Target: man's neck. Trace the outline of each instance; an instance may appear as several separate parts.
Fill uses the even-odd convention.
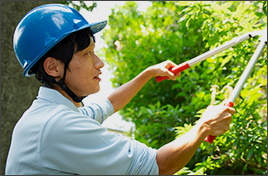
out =
[[[64,90],[63,91],[59,85],[55,85],[55,87],[53,89],[58,91],[60,93],[65,97],[71,101],[77,108],[79,107],[83,107],[83,106],[82,102],[75,102]]]

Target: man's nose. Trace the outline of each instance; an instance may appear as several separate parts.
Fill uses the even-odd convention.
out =
[[[96,54],[95,57],[95,61],[94,65],[96,69],[100,69],[100,68],[104,67],[104,62],[102,61],[101,60]]]

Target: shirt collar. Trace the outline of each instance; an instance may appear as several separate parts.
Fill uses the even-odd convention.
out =
[[[42,100],[47,101],[52,103],[61,104],[66,106],[70,108],[75,111],[80,112],[76,106],[70,100],[65,97],[60,93],[56,90],[49,88],[41,86],[39,89],[38,95],[37,98],[38,100]]]

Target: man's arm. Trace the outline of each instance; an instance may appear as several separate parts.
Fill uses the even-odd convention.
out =
[[[158,76],[167,76],[169,79],[176,80],[176,76],[180,76],[179,75],[175,75],[167,69],[169,69],[177,65],[172,62],[168,60],[166,61],[161,63],[153,66],[151,66],[146,69],[137,76],[127,83],[121,86],[114,91],[108,98],[114,108],[114,112],[115,112],[121,109],[129,103],[129,102],[138,92],[151,78]]]
[[[221,135],[229,129],[229,125],[231,121],[231,116],[235,113],[235,109],[222,105],[216,106],[209,106],[204,113],[201,118],[198,122],[192,129],[182,136],[158,149],[156,158],[159,169],[159,175],[170,175],[175,173],[178,171],[188,163],[198,148],[201,143],[202,143],[206,136],[210,135],[215,136]]]

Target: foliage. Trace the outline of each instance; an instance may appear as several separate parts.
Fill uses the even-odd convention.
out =
[[[175,138],[174,128],[173,124],[183,124],[185,119],[181,118],[176,118],[182,116],[182,114],[179,110],[179,104],[175,107],[172,106],[168,104],[166,105],[161,106],[160,102],[158,101],[155,105],[149,103],[148,107],[141,106],[138,111],[136,113],[134,109],[129,109],[129,110],[126,115],[126,116],[139,119],[139,120],[135,121],[135,125],[138,127],[135,132],[135,136],[139,136],[139,141],[144,143],[148,145],[148,146],[152,146],[157,148],[161,147],[164,143],[166,143],[170,141],[170,137]],[[147,127],[150,126],[150,128]]]
[[[93,11],[93,9],[97,7],[97,3],[93,1],[92,5],[88,6],[84,1],[60,1],[60,3],[70,6],[71,6],[77,10],[80,11],[81,8],[85,9],[89,11]]]
[[[114,8],[109,18],[109,29],[105,29],[103,37],[108,47],[101,49],[105,55],[107,63],[111,66],[114,76],[112,80],[114,87],[118,87],[136,76],[147,67],[169,59],[176,63],[180,63],[189,60],[230,40],[245,33],[263,29],[267,27],[267,1],[261,1],[161,1],[153,1],[152,6],[148,8],[146,12],[137,11],[137,4],[132,1],[127,1],[124,6]],[[136,139],[156,149],[183,134],[191,128],[201,115],[204,110],[210,103],[217,104],[227,98],[239,79],[258,44],[258,38],[251,38],[216,55],[184,71],[176,81],[165,81],[158,83],[152,78],[144,87],[120,113],[128,120],[132,120],[136,125]],[[203,142],[190,162],[178,174],[267,174],[267,85],[267,46],[256,64],[248,80],[236,101],[234,106],[237,112],[234,116],[228,132],[216,138],[213,145]]]

